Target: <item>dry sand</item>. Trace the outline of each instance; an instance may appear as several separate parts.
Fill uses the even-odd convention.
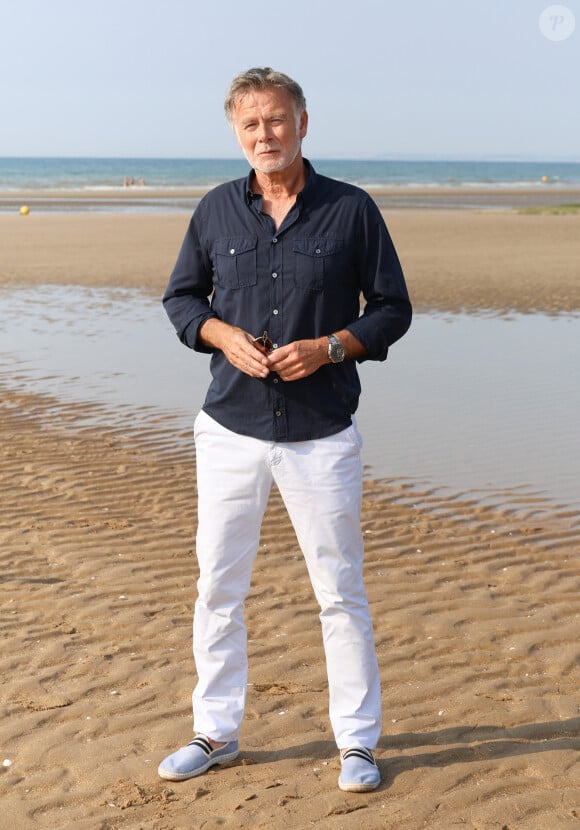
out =
[[[196,519],[193,452],[181,449],[166,424],[126,414],[125,425],[101,429],[82,425],[89,408],[2,389],[0,413],[0,579],[2,583],[2,718],[0,729],[2,824],[8,830],[39,828],[150,828],[377,829],[555,830],[580,826],[579,696],[580,512],[500,493],[494,507],[460,494],[452,498],[399,481],[366,482],[363,521],[366,543],[366,572],[384,689],[384,728],[378,755],[385,783],[369,795],[345,794],[337,789],[338,762],[328,722],[325,672],[315,605],[293,533],[277,495],[269,503],[247,611],[251,680],[239,762],[193,781],[171,785],[156,778],[157,762],[191,736],[190,694],[194,679],[191,651],[191,615],[197,574],[192,542]],[[389,215],[389,224],[405,265],[415,305],[423,309],[579,310],[580,217],[407,211]],[[187,224],[187,216],[44,216],[0,217],[0,282],[16,285],[52,282],[132,286],[160,293]]]
[[[580,310],[580,215],[532,215],[509,211],[400,210],[387,213],[387,221],[403,263],[415,308],[441,310],[478,309],[558,312]],[[130,286],[160,293],[165,286],[188,224],[188,215],[31,214],[25,218],[17,215],[0,215],[0,284],[71,283],[105,286]]]

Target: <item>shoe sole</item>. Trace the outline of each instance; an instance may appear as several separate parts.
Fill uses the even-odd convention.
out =
[[[339,781],[338,785],[340,790],[347,792],[369,792],[374,790],[380,785],[380,781],[375,784],[366,785],[353,783],[351,784],[344,784]]]
[[[213,766],[220,766],[236,759],[239,754],[239,750],[235,751],[216,759],[210,759],[204,766],[200,767],[189,773],[178,773],[164,770],[160,765],[157,772],[160,778],[171,781],[181,781],[196,777],[206,772]]]

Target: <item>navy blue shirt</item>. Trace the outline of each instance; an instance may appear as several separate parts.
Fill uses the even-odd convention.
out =
[[[211,382],[203,408],[214,419],[230,430],[265,440],[291,442],[325,437],[348,427],[357,407],[361,389],[355,360],[323,365],[310,377],[286,383],[273,371],[266,379],[251,378],[231,365],[220,350],[211,350],[198,341],[198,329],[209,317],[216,317],[259,337],[266,329],[275,347],[348,329],[366,347],[365,359],[386,360],[389,347],[407,331],[411,321],[411,306],[399,260],[380,212],[368,194],[357,187],[319,175],[305,159],[307,178],[305,186],[277,231],[271,217],[261,212],[261,196],[251,193],[252,175],[219,186],[203,198],[194,213],[162,301],[182,343],[199,352],[211,352]],[[361,293],[365,301],[361,314]]]

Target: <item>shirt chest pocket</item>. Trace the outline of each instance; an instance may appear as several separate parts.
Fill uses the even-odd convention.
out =
[[[293,248],[295,264],[295,274],[294,279],[297,287],[306,290],[319,291],[323,289],[325,277],[331,276],[333,267],[336,267],[336,258],[343,249],[343,242],[339,239],[314,238],[293,241]]]
[[[237,237],[217,239],[215,243],[213,262],[216,285],[227,288],[241,288],[255,285],[257,281],[257,237]]]

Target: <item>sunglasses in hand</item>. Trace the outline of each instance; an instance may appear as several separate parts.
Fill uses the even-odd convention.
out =
[[[267,330],[264,330],[263,334],[253,339],[252,342],[261,345],[267,352],[271,352],[273,348],[273,341],[269,338]]]

